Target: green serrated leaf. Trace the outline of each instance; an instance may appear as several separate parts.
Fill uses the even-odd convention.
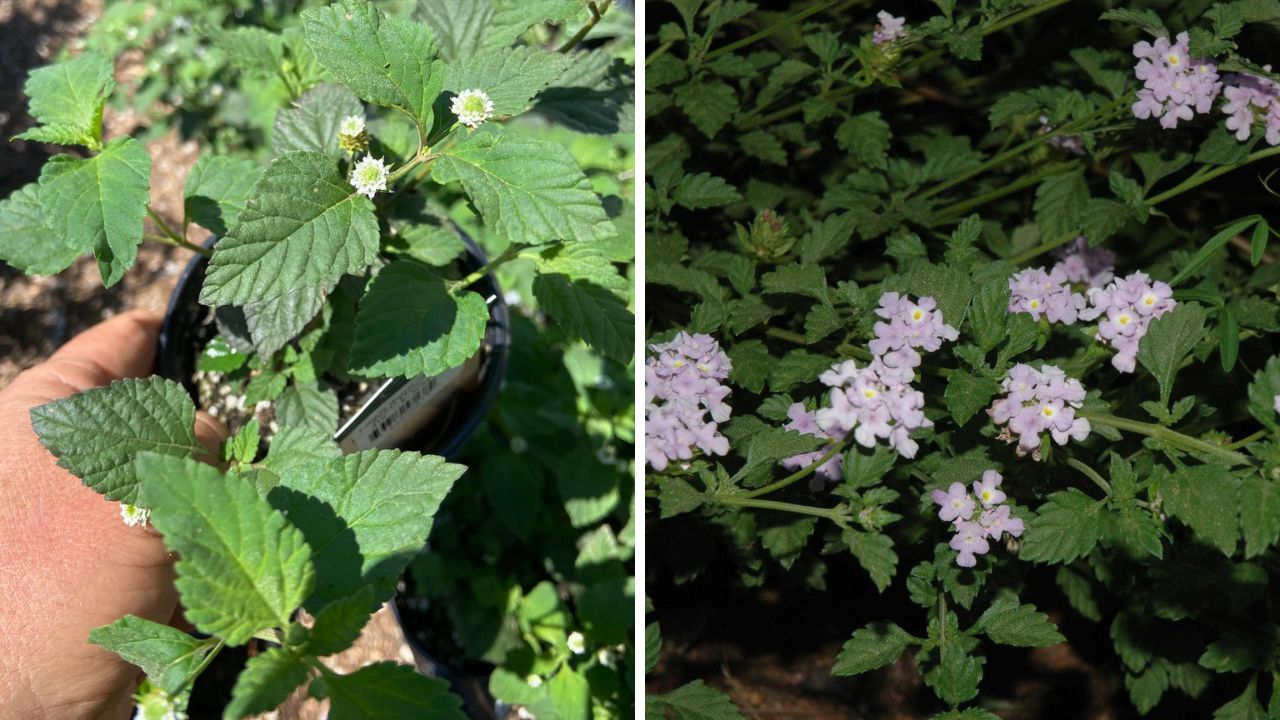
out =
[[[646,704],[656,709],[661,713],[663,708],[678,720],[742,720],[743,716],[727,694],[708,686],[701,680],[696,680],[664,695],[648,696]],[[658,716],[665,719],[665,713]]]
[[[723,206],[740,200],[741,196],[734,187],[721,178],[704,172],[681,177],[672,194],[672,198],[677,204],[690,209],[697,209]]]
[[[564,75],[576,60],[575,56],[543,50],[528,45],[476,54],[464,62],[446,67],[444,90],[456,93],[470,89],[477,89],[486,93],[492,102],[494,116],[511,116],[520,114],[528,110],[535,95]]]
[[[126,137],[111,140],[99,154],[85,160],[61,154],[47,161],[40,176],[38,195],[46,226],[69,246],[80,252],[94,251],[104,286],[113,286],[134,263],[143,235],[143,222],[150,196],[151,159],[145,148],[135,139]]]
[[[259,630],[288,625],[293,612],[310,592],[313,584],[312,553],[301,532],[268,504],[252,485],[236,477],[224,476],[212,467],[188,459],[145,453],[137,459],[137,471],[142,483],[141,502],[151,510],[151,521],[164,536],[165,546],[179,554],[176,585],[182,600],[186,618],[200,631],[219,636],[232,646],[244,644]]]
[[[388,718],[413,718],[417,720],[467,720],[460,708],[462,702],[448,691],[448,685],[445,681],[420,675],[413,667],[392,662],[378,662],[346,675],[325,674],[322,683],[313,683],[310,690],[314,698],[320,689],[330,702],[329,715],[330,720],[384,720]]]
[[[1251,414],[1266,427],[1273,430],[1280,429],[1280,412],[1277,411],[1275,398],[1280,395],[1280,356],[1274,356],[1266,361],[1265,367],[1256,373],[1248,388],[1248,407]]]
[[[385,107],[394,107],[404,112],[418,125],[420,138],[425,140],[433,122],[433,106],[443,90],[444,65],[437,57],[438,52],[434,36],[428,26],[392,17],[385,17],[372,4],[363,0],[343,0],[327,7],[304,10],[301,15],[307,43],[325,69],[364,100]]]
[[[0,200],[0,261],[31,275],[53,275],[69,267],[86,249],[72,246],[66,239],[49,228],[40,203],[37,183],[29,183],[16,191],[6,199]]]
[[[832,675],[846,676],[859,674],[882,667],[896,661],[906,649],[918,641],[894,623],[881,622],[872,624],[855,631],[851,639],[845,643],[832,669]]]
[[[568,275],[559,273],[544,273],[535,277],[533,287],[535,296],[542,307],[568,335],[582,339],[594,348],[621,363],[628,363],[633,352],[633,335],[635,319],[623,300],[605,287],[585,278],[575,279]]]
[[[880,112],[868,112],[849,117],[837,128],[835,138],[840,147],[850,152],[859,163],[878,169],[884,169],[887,165],[888,151],[892,134],[889,125],[881,117]]]
[[[267,497],[273,506],[286,513],[305,537],[313,552],[316,580],[314,591],[305,600],[306,607],[314,612],[369,585],[375,588],[374,602],[385,600],[393,594],[397,577],[425,544],[441,501],[465,468],[438,457],[393,450],[369,450],[314,464],[285,475]]]
[[[599,462],[591,451],[578,449],[564,457],[559,467],[557,486],[573,527],[585,527],[598,522],[608,516],[619,504],[619,480],[616,470]]]
[[[286,700],[293,691],[308,680],[311,670],[304,657],[292,648],[273,648],[250,658],[236,680],[231,700],[224,710],[224,718],[237,719],[275,709]]]
[[[1064,642],[1065,639],[1045,614],[1037,611],[1034,605],[1020,604],[1016,597],[1005,595],[995,600],[974,624],[973,631],[985,633],[991,640],[1000,644],[1024,647],[1041,647]]]
[[[337,428],[339,407],[336,393],[321,382],[292,382],[280,394],[276,403],[277,420],[282,428],[287,427],[304,428],[331,435]]]
[[[489,317],[487,305],[479,294],[464,290],[452,295],[444,282],[430,270],[413,261],[397,261],[383,268],[373,280],[361,301],[356,317],[355,338],[351,353],[350,369],[353,374],[368,377],[435,375],[463,364],[479,350]]]
[[[1034,519],[1029,523],[1022,539],[1022,547],[1019,554],[1022,559],[1042,563],[1065,563],[1088,554],[1096,545],[1102,534],[1101,504],[1075,488],[1051,494]]]
[[[309,90],[289,107],[279,110],[276,115],[271,136],[272,155],[279,156],[294,152],[322,153],[337,158],[345,154],[338,142],[338,129],[343,120],[350,116],[364,117],[364,107],[354,93],[342,86],[330,83],[322,83]]]
[[[516,243],[536,244],[559,239],[585,241],[610,239],[616,233],[590,183],[562,144],[514,134],[479,132],[442,151],[435,161],[431,178],[440,183],[460,182],[489,227]]]
[[[944,396],[948,409],[957,425],[962,427],[973,417],[990,404],[991,400],[1000,389],[999,383],[993,379],[975,376],[962,370],[956,369],[948,377]]]
[[[1239,535],[1240,495],[1240,481],[1226,468],[1213,464],[1180,468],[1172,473],[1160,476],[1159,489],[1164,499],[1164,506],[1170,514],[1186,523],[1199,537],[1229,556],[1234,553]]]
[[[1195,347],[1203,336],[1206,314],[1203,308],[1195,303],[1182,303],[1163,316],[1152,321],[1145,336],[1140,341],[1138,360],[1155,378],[1159,384],[1162,404],[1168,404],[1175,377],[1184,359]]]
[[[246,206],[227,236],[216,244],[199,300],[206,305],[240,305],[276,299],[305,285],[331,289],[342,275],[360,272],[372,262],[380,247],[378,226],[371,202],[352,188],[340,175],[333,159],[319,153],[295,152],[276,158],[253,188]]]
[[[204,658],[212,647],[213,642],[194,637],[175,628],[129,614],[109,625],[92,629],[89,634],[89,642],[109,650],[142,669],[150,681],[172,695],[176,695],[186,687]]]
[[[29,113],[40,125],[21,134],[16,138],[67,145],[80,145],[97,150],[100,146],[103,107],[114,86],[114,69],[110,60],[95,52],[87,52],[76,58],[31,71],[23,90],[29,101]]]
[[[106,387],[96,388],[33,408],[31,412],[32,426],[41,442],[58,460],[58,464],[80,478],[86,485],[109,499],[137,505],[139,478],[133,462],[139,453],[147,451],[188,458],[206,452],[194,433],[195,407],[185,389],[176,382],[153,377],[115,381]]]
[[[369,622],[371,609],[375,606],[373,587],[366,585],[350,596],[331,602],[316,615],[314,624],[307,634],[304,649],[307,654],[322,657],[341,652],[351,646],[359,637],[365,625]]]

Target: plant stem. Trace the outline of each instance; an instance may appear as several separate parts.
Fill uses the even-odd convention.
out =
[[[583,40],[592,29],[598,24],[605,12],[607,12],[614,0],[604,0],[597,9],[596,3],[593,0],[587,4],[591,10],[592,16],[575,35],[570,38],[565,44],[558,49],[558,52],[563,53],[570,51]]]
[[[767,500],[756,499],[733,495],[723,496],[713,494],[710,498],[721,504],[740,507],[787,512],[829,519],[838,525],[844,526],[848,522],[845,515],[841,513],[839,507],[829,508],[824,508]]]
[[[1251,153],[1239,164],[1219,167],[1206,172],[1204,165],[1184,181],[1171,189],[1146,199],[1148,206],[1154,207],[1187,191],[1193,189],[1227,173],[1268,157],[1280,156],[1280,145]],[[1068,235],[1048,242],[1007,259],[1012,263],[1020,264],[1067,243],[1076,237],[1077,233],[1073,232]]]
[[[1092,423],[1136,433],[1163,440],[1188,451],[1220,457],[1234,464],[1250,464],[1249,458],[1224,446],[1214,445],[1157,425],[1119,417],[1103,413],[1097,413],[1080,410],[1076,414]]]
[[[1072,170],[1081,165],[1080,161],[1072,161],[1064,165],[1056,165],[1036,173],[1022,176],[1013,182],[964,201],[947,206],[938,211],[936,218],[936,224],[947,224],[973,209],[1036,184],[1049,175],[1065,170]]]
[[[1224,447],[1233,450],[1249,444],[1266,436],[1269,432],[1265,427],[1238,441],[1234,442]]]
[[[788,26],[799,22],[835,5],[839,0],[820,0],[802,10],[779,21],[754,34],[707,53],[703,56],[703,62],[709,62],[723,55],[734,51],[768,37]]]
[[[184,680],[180,692],[190,687],[199,676],[212,662],[225,645],[224,640],[211,638],[205,643],[212,643],[213,647],[209,650],[199,664]]]
[[[487,275],[501,265],[518,256],[522,248],[513,242],[497,257],[491,260],[483,266],[461,279],[450,284],[451,292],[465,289]]]
[[[1203,167],[1196,173],[1178,185],[1147,200],[1148,204],[1153,206],[1212,180],[1224,174],[1262,159],[1280,155],[1280,145],[1251,153],[1240,164],[1220,167],[1205,172]]]
[[[154,240],[193,251],[206,257],[212,257],[212,251],[202,246],[191,243],[179,235],[148,205],[146,209],[147,214],[164,234],[164,237],[151,236]]]
[[[1026,20],[1048,10],[1072,0],[1047,0],[1047,2],[1031,7],[1007,17],[984,28],[983,33],[984,37]],[[739,125],[739,129],[748,130],[773,123],[803,110],[806,100],[794,104],[783,109]],[[863,88],[856,86],[847,86],[836,90],[823,92],[818,96],[832,103],[854,95]],[[907,62],[903,66],[904,70],[927,63],[943,54],[944,48],[935,48],[930,51]]]
[[[1095,470],[1084,463],[1074,458],[1069,458],[1066,463],[1079,471],[1100,487],[1106,495],[1111,495],[1111,488],[1109,482],[1102,478]]]
[[[848,438],[832,445],[830,449],[815,462],[798,470],[784,478],[769,485],[744,493],[741,497],[748,499],[756,498],[771,493],[789,486],[807,477],[845,448],[848,444]]]
[[[668,52],[675,42],[674,40],[668,40],[657,48],[645,58],[644,65],[647,67],[649,63]]]

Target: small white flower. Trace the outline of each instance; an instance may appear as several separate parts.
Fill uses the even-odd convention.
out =
[[[518,454],[523,454],[528,450],[529,446],[528,441],[521,436],[512,436],[510,443],[510,448],[513,453]]]
[[[371,156],[365,156],[356,165],[352,172],[351,183],[358,193],[364,194],[371,199],[377,191],[385,191],[387,187],[388,169],[382,159],[376,159]]]
[[[536,716],[530,711],[523,707],[517,707],[517,715],[520,720],[536,720]]]
[[[365,120],[363,116],[357,115],[351,115],[342,120],[339,127],[339,134],[347,136],[358,136],[365,131]]]
[[[584,654],[586,649],[584,636],[579,632],[575,631],[568,636],[567,641],[567,645],[570,651],[578,655]]]
[[[526,682],[530,687],[535,688],[541,687],[544,681],[542,677],[536,674],[532,674],[526,677]]]
[[[142,526],[147,524],[149,520],[149,510],[138,506],[126,503],[120,503],[120,513],[126,525],[131,526]]]
[[[480,90],[474,89],[472,90],[464,90],[456,95],[452,101],[451,110],[462,124],[474,129],[493,116],[494,105],[487,94]]]
[[[616,658],[616,654],[607,648],[600,648],[597,653],[597,661],[601,664],[608,667],[614,667]]]

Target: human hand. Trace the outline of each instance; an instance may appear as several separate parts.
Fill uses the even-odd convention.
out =
[[[159,535],[148,528],[125,526],[117,503],[105,500],[61,467],[36,438],[28,412],[33,407],[123,378],[147,376],[151,371],[162,316],[152,311],[134,311],[109,319],[74,338],[43,363],[24,372],[0,392],[0,717],[36,720],[44,718],[129,718],[140,670],[110,652],[88,643],[89,631],[131,613],[158,622],[171,622],[177,610],[173,563]],[[227,433],[222,423],[200,411],[195,428],[198,439],[213,452]]]

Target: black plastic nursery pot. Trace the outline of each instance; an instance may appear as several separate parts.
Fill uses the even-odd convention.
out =
[[[393,447],[455,458],[485,420],[500,392],[510,351],[509,310],[496,278],[489,273],[471,288],[487,300],[489,319],[479,355],[478,379],[454,393],[426,425]],[[159,336],[156,366],[158,375],[182,383],[199,406],[199,394],[194,380],[199,352],[219,332],[210,308],[197,302],[205,276],[208,259],[198,254],[188,263],[170,299]],[[423,630],[414,626],[414,618],[399,611],[398,599],[389,604],[414,654],[417,668],[422,674],[443,679],[463,701],[465,714],[474,718],[499,718],[505,716],[488,693],[488,673],[474,667],[453,667],[436,661],[415,637]],[[221,717],[221,708],[230,698],[231,683],[248,657],[241,653],[227,653],[210,667],[209,677],[196,681],[189,714],[194,719]],[[467,250],[459,262],[462,272],[474,272],[488,263],[484,252],[471,238],[460,232]],[[339,420],[339,436],[349,423],[346,416]],[[377,401],[378,391],[365,400],[370,405]],[[210,237],[204,245],[212,248],[217,239]]]
[[[452,396],[434,419],[407,440],[395,445],[398,449],[419,451],[454,458],[483,422],[496,399],[501,387],[509,354],[508,307],[495,277],[488,273],[472,289],[486,299],[490,317],[479,354],[478,382]],[[199,303],[198,298],[205,276],[208,259],[198,254],[188,263],[171,296],[159,336],[156,370],[161,377],[181,382],[199,405],[198,393],[193,379],[199,353],[218,332],[210,308]],[[460,263],[463,272],[473,272],[488,263],[485,252],[469,237],[461,233],[466,249]],[[204,244],[211,248],[217,240],[211,236]],[[341,417],[339,428],[347,424],[348,417]]]

